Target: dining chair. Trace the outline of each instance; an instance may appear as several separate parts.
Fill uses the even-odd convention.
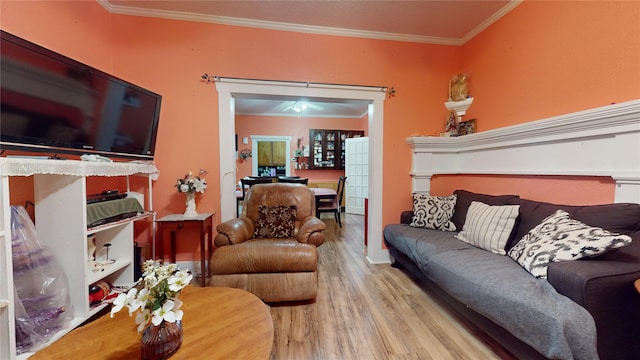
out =
[[[285,183],[294,183],[308,185],[308,178],[292,177],[278,177],[278,182]]]
[[[319,215],[324,212],[330,212],[334,213],[335,218],[341,228],[341,207],[344,191],[345,184],[347,177],[341,176],[338,181],[338,184],[336,192],[336,196],[332,198],[322,199],[318,199],[316,202],[316,211]]]
[[[271,177],[261,177],[263,178],[255,177],[249,177],[247,178],[243,178],[239,181],[241,181],[241,185],[242,195],[236,198],[237,213],[237,217],[240,217],[240,205],[239,205],[241,201],[244,203],[245,196],[249,189],[256,184],[267,183],[272,183],[273,181]]]

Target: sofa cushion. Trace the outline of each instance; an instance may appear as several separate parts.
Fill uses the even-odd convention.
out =
[[[505,247],[514,227],[518,213],[519,205],[490,206],[481,202],[473,201],[469,207],[464,225],[462,231],[456,235],[456,238],[470,244],[500,255],[506,255]]]
[[[517,195],[490,195],[474,193],[464,190],[455,190],[454,193],[457,197],[456,203],[452,220],[456,227],[456,229],[463,229],[467,214],[467,211],[472,201],[477,201],[489,205],[504,205],[513,204],[512,201],[519,198]]]
[[[434,255],[431,259],[425,275],[449,294],[470,308],[493,321],[521,340],[534,348],[547,358],[558,359],[594,359],[596,353],[596,330],[593,318],[585,309],[566,297],[558,294],[548,282],[533,277],[510,258],[476,248],[445,252]]]
[[[444,197],[426,195],[424,194],[413,194],[413,218],[410,226],[447,231],[456,231],[456,227],[451,220],[456,202],[456,195],[452,195]]]
[[[411,227],[404,224],[389,224],[384,229],[384,239],[386,244],[391,246],[408,257],[421,268],[425,268],[432,256],[439,253],[456,250],[473,249],[474,247],[468,244],[455,239],[455,233],[429,229]]]
[[[285,206],[270,206],[260,205],[258,209],[258,215],[254,235],[255,238],[292,238],[294,231],[297,208],[295,205]]]
[[[520,214],[516,230],[513,238],[514,242],[523,238],[529,231],[542,222],[542,220],[549,216],[559,209],[561,209],[569,213],[570,217],[591,226],[598,227],[614,232],[628,235],[635,231],[640,230],[640,204],[626,203],[607,204],[601,205],[577,206],[564,205],[541,202],[519,198],[509,200],[509,204],[515,204],[520,205]],[[508,249],[514,244],[507,244]]]
[[[546,218],[526,235],[509,251],[509,255],[533,275],[538,278],[546,278],[548,263],[566,260],[576,260],[582,258],[596,256],[612,249],[621,247],[630,244],[632,239],[628,236],[610,232],[601,228],[589,226],[577,220],[571,218],[567,212],[562,210],[558,210],[553,214]]]

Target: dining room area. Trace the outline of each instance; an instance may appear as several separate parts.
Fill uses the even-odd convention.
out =
[[[315,200],[315,216],[321,220],[333,218],[338,227],[342,228],[342,215],[344,212],[344,196],[347,177],[342,175],[335,182],[329,181],[310,181],[309,178],[297,176],[248,176],[244,177],[239,180],[235,190],[236,202],[236,216],[239,217],[243,215],[243,207],[244,201],[252,187],[258,184],[273,183],[281,183],[296,184],[296,186],[301,186],[308,187],[313,193]],[[322,215],[326,213],[330,215]]]

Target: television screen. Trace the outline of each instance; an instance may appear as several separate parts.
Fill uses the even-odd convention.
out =
[[[0,116],[0,148],[51,153],[97,154],[105,156],[149,160],[153,160],[161,101],[161,96],[155,93],[2,31],[1,35],[0,56],[1,111]]]

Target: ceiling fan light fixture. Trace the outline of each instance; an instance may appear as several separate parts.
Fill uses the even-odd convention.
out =
[[[300,112],[306,109],[307,108],[307,104],[306,102],[302,102],[298,101],[292,107],[292,109],[296,112]]]

